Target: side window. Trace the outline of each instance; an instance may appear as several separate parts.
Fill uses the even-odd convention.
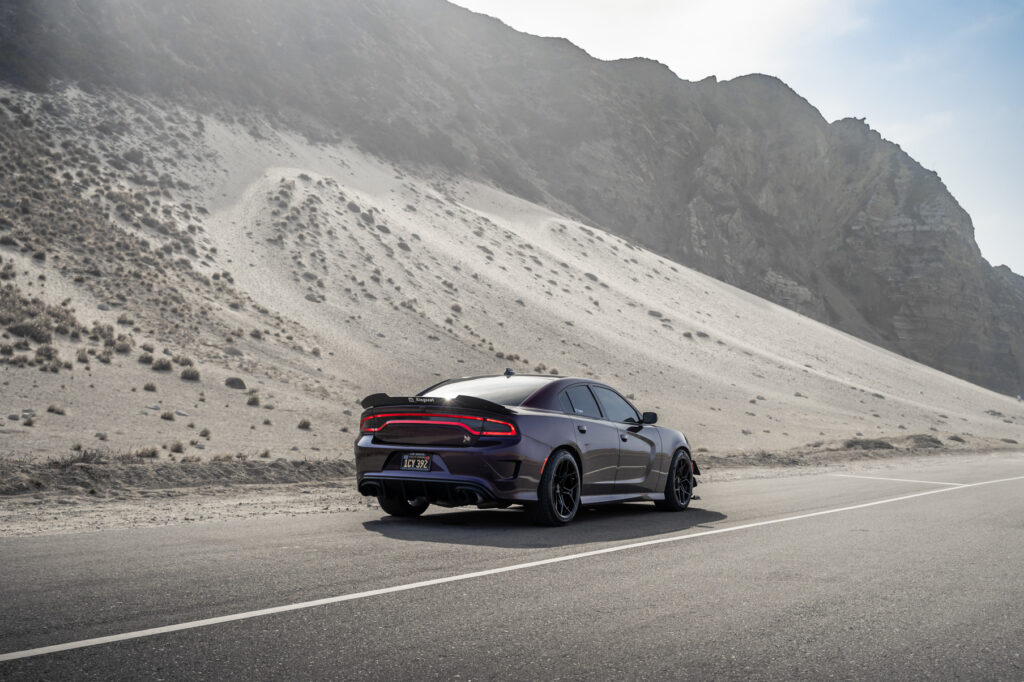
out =
[[[574,409],[573,413],[581,416],[601,419],[601,415],[600,410],[594,398],[589,389],[586,385],[578,385],[565,390],[569,398]]]
[[[564,412],[568,414],[575,414],[575,411],[569,398],[565,391],[564,391],[559,394],[558,399],[560,409]]]
[[[618,422],[639,423],[639,416],[635,410],[623,398],[613,391],[603,387],[593,385],[592,389],[598,400],[608,420]]]

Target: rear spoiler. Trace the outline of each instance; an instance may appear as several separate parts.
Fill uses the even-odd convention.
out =
[[[365,397],[360,404],[365,409],[384,406],[415,405],[448,406],[452,405],[506,415],[515,414],[515,412],[502,405],[480,398],[463,395],[459,395],[452,399],[437,397],[418,396],[404,397],[390,396],[384,393],[377,393]]]

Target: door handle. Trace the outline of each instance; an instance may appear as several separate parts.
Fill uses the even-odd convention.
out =
[[[583,425],[577,425],[577,428],[580,433],[586,433],[587,431],[587,427]]]

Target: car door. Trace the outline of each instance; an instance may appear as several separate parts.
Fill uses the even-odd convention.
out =
[[[660,449],[660,439],[656,428],[642,426],[640,414],[624,398],[614,391],[605,387],[596,385],[591,387],[605,417],[609,421],[615,423],[619,445],[619,462],[614,492],[619,493],[648,492],[656,485],[657,473],[655,466],[657,455]]]
[[[582,465],[582,495],[609,495],[614,492],[619,461],[619,435],[618,428],[603,419],[597,401],[586,384],[577,384],[564,390],[559,398],[563,410],[574,415],[575,437],[581,453]]]

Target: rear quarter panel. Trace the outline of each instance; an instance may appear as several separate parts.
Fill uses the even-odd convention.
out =
[[[575,430],[574,421],[571,416],[547,411],[532,410],[528,413],[518,415],[516,421],[520,428],[522,452],[524,457],[520,475],[520,487],[529,487],[535,496],[544,463],[551,453],[560,448],[566,448],[578,455],[578,448],[574,436]]]

